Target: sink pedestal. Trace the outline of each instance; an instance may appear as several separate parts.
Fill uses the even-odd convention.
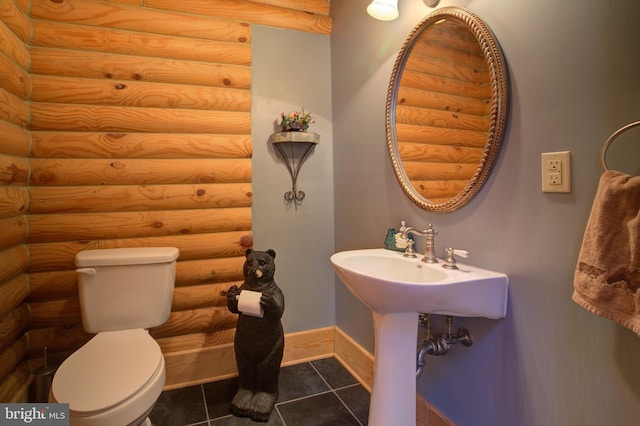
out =
[[[381,314],[372,311],[375,330],[375,370],[368,422],[369,426],[416,426],[416,359],[418,324],[418,312],[393,313]]]

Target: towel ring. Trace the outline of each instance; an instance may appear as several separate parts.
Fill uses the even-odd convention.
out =
[[[601,152],[601,156],[600,160],[602,167],[605,172],[609,170],[606,164],[606,153],[610,145],[616,137],[617,137],[622,133],[627,130],[640,125],[640,121],[636,121],[628,124],[619,129],[610,136],[603,146]]]

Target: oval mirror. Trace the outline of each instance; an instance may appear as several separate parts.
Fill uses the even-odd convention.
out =
[[[487,179],[499,151],[505,126],[507,103],[507,79],[505,62],[497,41],[485,23],[470,11],[457,7],[444,7],[434,11],[415,27],[402,46],[393,68],[387,96],[386,115],[387,144],[395,173],[401,186],[410,199],[425,210],[441,213],[453,211],[468,203],[478,192]]]

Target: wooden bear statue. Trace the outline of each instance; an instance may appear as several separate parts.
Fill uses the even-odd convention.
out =
[[[227,293],[227,306],[232,313],[239,313],[234,343],[237,366],[239,373],[239,388],[230,405],[231,412],[240,417],[250,417],[253,421],[267,422],[278,398],[278,380],[284,345],[284,334],[281,320],[284,310],[284,295],[274,280],[275,266],[274,260],[276,254],[273,249],[263,252],[250,249],[245,252],[246,258],[243,269],[244,282],[240,287],[232,286]],[[244,289],[262,293],[260,303],[263,313],[262,317],[244,314],[238,310],[238,296]]]

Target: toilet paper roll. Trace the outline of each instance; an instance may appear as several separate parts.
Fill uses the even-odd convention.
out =
[[[262,318],[264,314],[263,310],[260,304],[262,293],[248,290],[243,290],[238,297],[238,310],[244,314]]]

